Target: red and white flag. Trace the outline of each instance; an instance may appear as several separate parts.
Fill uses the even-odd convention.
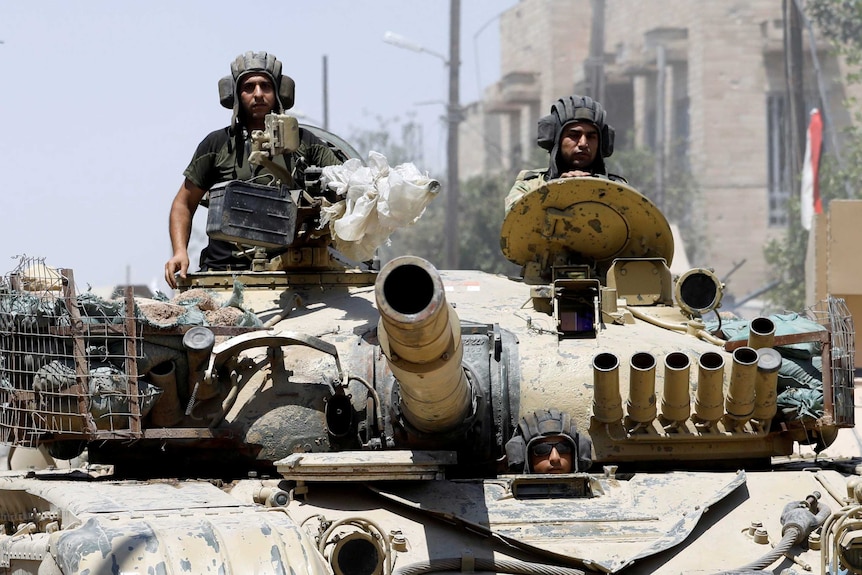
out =
[[[811,109],[807,135],[801,182],[800,208],[802,228],[809,231],[814,214],[822,213],[823,209],[819,189],[819,168],[822,140],[822,120],[818,108]]]

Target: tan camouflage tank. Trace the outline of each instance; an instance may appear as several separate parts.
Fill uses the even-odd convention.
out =
[[[0,574],[155,573],[334,573],[346,575],[447,572],[546,573],[862,573],[862,493],[856,473],[860,452],[854,434],[853,323],[840,300],[829,300],[809,314],[762,317],[742,322],[719,312],[724,286],[711,270],[699,268],[671,275],[674,246],[668,221],[650,201],[628,185],[594,177],[554,181],[520,199],[507,214],[501,233],[502,252],[524,270],[516,279],[470,270],[438,270],[428,261],[407,255],[384,264],[348,262],[319,218],[338,201],[318,179],[274,199],[253,185],[235,181],[210,197],[209,233],[234,240],[250,253],[250,271],[191,273],[174,300],[137,298],[131,289],[109,301],[79,290],[72,272],[29,259],[0,282],[0,438],[11,447],[10,470],[0,474]],[[570,474],[525,474],[518,425],[538,412],[564,418],[577,455]],[[248,225],[258,214],[278,214],[286,227]],[[274,248],[267,235],[288,229],[291,240]],[[356,153],[331,134],[327,139],[346,159]]]

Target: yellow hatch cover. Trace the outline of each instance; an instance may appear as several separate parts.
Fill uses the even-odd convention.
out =
[[[671,229],[665,217],[655,204],[627,184],[595,177],[579,177],[554,180],[521,197],[505,216],[501,231],[501,247],[504,255],[513,262],[522,266],[534,261],[544,266],[556,262],[577,263],[600,262],[622,257],[660,257],[671,265],[674,249]]]

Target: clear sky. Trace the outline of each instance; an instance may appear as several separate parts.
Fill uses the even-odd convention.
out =
[[[0,133],[0,164],[3,174],[2,211],[0,218],[0,274],[6,274],[17,265],[16,256],[44,257],[49,265],[73,269],[79,289],[108,287],[128,280],[165,289],[162,267],[171,254],[167,228],[169,207],[196,145],[209,132],[227,125],[231,113],[219,105],[217,83],[237,54],[250,50],[274,52],[297,85],[295,109],[305,123],[323,124],[323,56],[328,57],[329,129],[345,138],[359,129],[378,129],[378,117],[405,119],[411,112],[423,126],[425,148],[417,167],[442,176],[445,171],[446,131],[441,119],[448,94],[446,66],[441,58],[396,47],[381,40],[387,30],[395,32],[434,52],[449,55],[449,2],[442,0],[287,0],[256,4],[218,0],[160,0],[141,2],[106,0],[6,2],[0,2],[0,109],[5,117]],[[482,89],[499,79],[499,15],[518,0],[461,0],[461,104],[477,101]],[[204,224],[205,211],[199,209],[195,224]],[[196,270],[197,254],[190,254]]]

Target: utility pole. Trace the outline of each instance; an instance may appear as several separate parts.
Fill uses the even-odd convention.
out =
[[[461,120],[461,111],[459,101],[460,39],[460,0],[450,0],[450,40],[448,64],[449,78],[449,95],[447,109],[447,179],[446,218],[445,228],[446,240],[446,255],[445,268],[450,269],[458,269],[459,263],[459,249],[458,216],[459,204],[458,127]]]
[[[666,116],[665,111],[667,75],[666,70],[667,66],[666,49],[664,43],[659,42],[656,47],[656,99],[655,128],[655,202],[661,212],[665,210],[665,183],[666,161]]]
[[[459,100],[460,42],[460,0],[450,0],[450,38],[448,59],[442,54],[426,48],[393,32],[388,31],[384,34],[383,41],[411,51],[428,53],[443,60],[449,71],[448,101],[446,107],[447,139],[447,186],[445,214],[444,239],[445,250],[443,263],[446,269],[459,269],[459,250],[460,246],[458,227],[459,192],[459,154],[458,127],[463,118]]]
[[[789,108],[788,121],[790,141],[789,161],[791,178],[795,178],[801,171],[805,145],[806,112],[804,108],[803,85],[803,60],[801,20],[797,5],[793,0],[784,0],[784,33],[785,67]]]
[[[323,128],[328,131],[329,128],[328,99],[328,60],[327,55],[323,55],[322,67],[323,79]]]
[[[589,55],[585,63],[585,75],[587,83],[587,95],[604,104],[605,80],[604,74],[605,14],[605,0],[591,0],[592,6],[592,18],[589,51]]]

